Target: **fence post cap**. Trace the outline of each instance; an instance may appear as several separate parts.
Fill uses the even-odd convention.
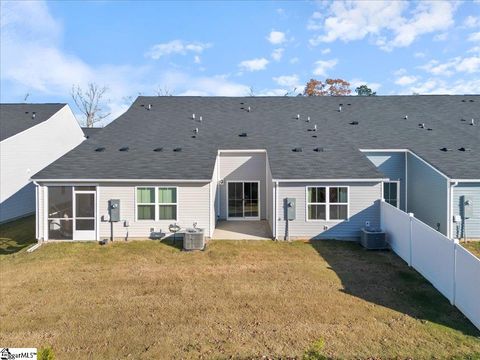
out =
[[[408,214],[410,217],[414,217],[414,213],[410,213],[412,212],[408,213]]]
[[[455,244],[459,244],[459,239],[455,238],[454,237],[453,241]]]

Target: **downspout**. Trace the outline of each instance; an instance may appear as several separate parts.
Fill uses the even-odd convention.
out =
[[[458,185],[458,181],[454,181],[454,182],[450,184],[450,190],[449,209],[449,223],[448,221],[449,227],[449,236],[452,240],[454,238],[453,233],[453,188],[457,186]]]
[[[279,182],[277,181],[275,181],[275,207],[274,212],[275,230],[275,240],[278,240],[278,199],[278,192]]]
[[[38,217],[39,207],[39,197],[38,199],[39,193],[39,186],[37,182],[36,181],[32,181],[32,182],[35,186],[35,237],[37,240],[38,242],[39,234],[39,221]]]

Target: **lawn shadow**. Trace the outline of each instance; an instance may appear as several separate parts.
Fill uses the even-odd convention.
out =
[[[17,220],[0,225],[0,255],[7,255],[16,253],[28,247],[36,242],[35,235],[35,216],[29,216]]]
[[[183,248],[183,235],[179,234],[175,234],[174,236],[173,234],[163,238],[160,241],[161,243],[179,250],[182,250]]]
[[[341,280],[343,287],[343,292],[357,297],[369,302],[395,310],[420,320],[424,320],[449,327],[470,336],[480,336],[480,331],[456,308],[422,276],[391,251],[368,251],[364,249],[357,243],[328,240],[313,240],[309,243],[329,265]]]

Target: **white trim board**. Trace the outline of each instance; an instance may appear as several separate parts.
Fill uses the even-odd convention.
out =
[[[111,182],[134,183],[138,183],[142,182],[145,183],[149,182],[154,183],[164,183],[168,182],[177,183],[189,183],[187,182],[196,183],[207,183],[211,182],[211,179],[31,179],[29,180],[46,183],[44,182],[58,183],[58,182],[70,184],[72,182],[76,182],[80,183],[87,182]]]
[[[369,179],[272,179],[272,181],[279,182],[284,182],[288,183],[293,182],[378,182],[389,181],[389,178],[373,178]]]

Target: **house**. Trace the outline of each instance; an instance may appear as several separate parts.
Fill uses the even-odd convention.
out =
[[[67,104],[23,104],[0,104],[0,223],[12,220],[35,212],[36,206],[35,186],[30,180],[31,176],[62,156],[85,140],[83,133],[72,112]]]
[[[469,237],[480,237],[480,118],[480,95],[459,96],[289,97],[138,97],[128,111],[82,144],[33,176],[37,186],[38,237],[44,240],[57,239],[148,238],[152,232],[164,231],[168,236],[169,226],[175,223],[182,227],[197,226],[204,229],[207,237],[215,237],[215,229],[239,221],[264,221],[272,238],[356,239],[364,226],[379,227],[379,201],[383,199],[405,211],[410,212],[436,230],[451,237],[462,237],[465,228]],[[119,221],[111,224],[108,220],[109,200],[119,200]],[[465,215],[465,199],[470,207]]]

